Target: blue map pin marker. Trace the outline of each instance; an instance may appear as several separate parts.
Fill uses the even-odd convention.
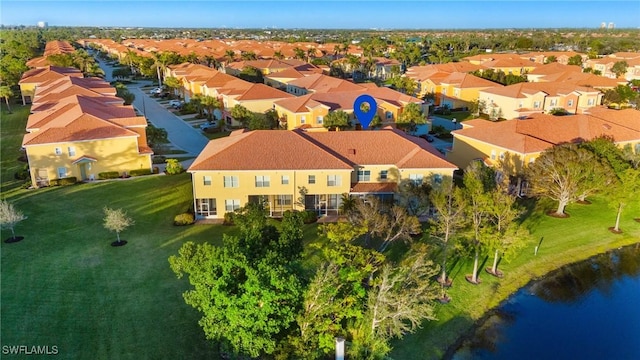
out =
[[[373,97],[367,94],[363,94],[356,98],[353,106],[354,112],[360,124],[362,125],[363,129],[368,129],[371,122],[377,111],[377,104]],[[361,107],[363,103],[367,103],[369,110],[366,112],[362,111]]]

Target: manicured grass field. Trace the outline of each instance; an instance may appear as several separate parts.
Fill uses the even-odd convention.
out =
[[[191,203],[191,186],[188,174],[173,176],[153,176],[37,190],[20,190],[20,182],[13,181],[13,174],[20,165],[17,160],[28,109],[15,106],[13,115],[2,114],[2,197],[10,201],[29,218],[16,226],[16,233],[26,237],[23,241],[11,244],[1,243],[1,325],[2,345],[56,345],[62,358],[146,359],[177,358],[192,359],[217,357],[217,350],[206,340],[198,324],[199,313],[185,304],[181,295],[189,286],[186,280],[178,280],[169,268],[168,257],[175,254],[185,241],[220,243],[223,233],[234,233],[236,228],[217,225],[172,226],[173,217],[187,209]],[[542,214],[553,205],[544,201],[535,205],[530,201],[531,213],[525,224],[533,232],[532,241],[513,261],[499,265],[506,276],[499,281],[481,271],[482,284],[476,286],[466,283],[463,276],[471,271],[472,262],[452,259],[448,269],[455,282],[449,293],[453,300],[450,304],[438,306],[438,321],[428,322],[417,332],[395,342],[392,357],[396,359],[441,358],[447,348],[484,313],[530,280],[567,263],[582,260],[605,250],[640,241],[640,224],[632,219],[640,214],[640,204],[629,206],[625,211],[621,225],[623,235],[614,235],[606,229],[615,222],[615,214],[602,198],[594,197],[592,205],[571,205],[567,210],[572,216],[567,219],[555,219]],[[104,206],[126,209],[137,224],[120,234],[129,243],[123,247],[110,247],[116,236],[102,227]],[[317,248],[308,245],[305,252],[308,265],[318,261]],[[307,225],[304,230],[306,242],[316,242],[316,225]],[[538,256],[533,256],[533,250],[543,237]],[[396,256],[401,246],[388,250]],[[5,240],[10,234],[4,230],[0,239]]]

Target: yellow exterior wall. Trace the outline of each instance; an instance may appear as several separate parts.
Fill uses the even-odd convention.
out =
[[[128,137],[102,140],[25,146],[32,178],[32,182],[35,187],[38,169],[46,169],[49,181],[58,178],[58,168],[64,166],[67,170],[66,177],[76,177],[78,181],[82,180],[80,165],[71,163],[82,156],[88,156],[98,160],[90,163],[86,168],[87,180],[92,174],[96,180],[99,172],[116,171],[121,173],[139,169],[151,169],[151,158],[149,154],[139,154],[137,137]],[[69,156],[69,147],[75,147],[75,156]],[[62,155],[56,155],[55,148],[61,148]]]
[[[20,86],[21,95],[24,103],[25,99],[25,97],[29,96],[32,101],[34,96],[37,84],[33,83],[21,83]]]
[[[523,164],[527,164],[539,156],[539,152],[523,154],[467,137],[456,134],[454,135],[452,150],[446,154],[447,160],[453,163],[462,169],[466,168],[471,162],[478,159],[483,160],[488,159],[489,163],[497,164],[501,161],[507,162],[507,169],[511,170],[509,175],[514,175],[522,172],[523,168]]]
[[[535,111],[543,112],[544,111],[543,107],[545,102],[545,96],[543,93],[532,95],[534,96],[523,98],[515,98],[479,92],[479,100],[484,101],[488,108],[493,103],[502,110],[502,117],[506,119],[512,119],[517,118],[521,114],[515,110],[522,108],[526,108]],[[534,109],[535,102],[539,102],[539,107]]]

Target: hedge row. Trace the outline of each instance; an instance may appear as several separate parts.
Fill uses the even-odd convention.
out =
[[[63,186],[72,185],[78,182],[76,177],[65,177],[67,178],[52,179],[49,181],[49,185],[52,186]]]

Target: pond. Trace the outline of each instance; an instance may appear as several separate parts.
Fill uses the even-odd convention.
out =
[[[610,252],[579,263],[570,265],[553,272],[541,280],[533,282],[520,290],[479,323],[474,332],[453,355],[453,359],[640,359],[640,244]]]

